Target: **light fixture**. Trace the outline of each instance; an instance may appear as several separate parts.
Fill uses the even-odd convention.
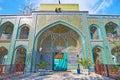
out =
[[[39,51],[42,51],[42,47],[41,48],[40,46]]]

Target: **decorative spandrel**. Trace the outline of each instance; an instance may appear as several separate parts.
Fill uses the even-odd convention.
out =
[[[81,28],[82,30],[81,21],[82,23],[82,19],[81,15],[39,15],[38,18],[38,22],[37,20],[38,23],[36,28],[37,32],[40,32],[38,31],[47,25],[58,20],[66,21],[67,22],[75,26],[76,27]]]

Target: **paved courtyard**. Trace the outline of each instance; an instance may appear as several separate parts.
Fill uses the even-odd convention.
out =
[[[114,79],[113,79],[103,76],[93,73],[92,73],[89,75],[78,74],[69,72],[55,72],[52,74],[47,75],[43,76],[40,76],[39,73],[30,73],[24,74],[10,78],[9,80],[116,80]]]

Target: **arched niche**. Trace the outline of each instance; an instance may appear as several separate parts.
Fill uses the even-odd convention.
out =
[[[114,63],[115,64],[119,64],[120,62],[120,46],[117,46],[113,47],[111,51],[112,55],[112,59]]]
[[[14,52],[15,53],[14,56],[14,62],[13,60],[14,67],[13,67],[16,72],[24,72],[25,63],[26,57],[26,51],[27,53],[26,48],[22,47],[24,46],[20,46],[16,48]]]
[[[19,27],[18,33],[17,37],[18,35],[17,39],[28,39],[29,37],[29,31],[30,33],[29,25],[25,24],[23,24],[23,25]]]
[[[4,23],[0,26],[0,39],[11,39],[14,27],[13,23],[12,23],[8,21]]]
[[[92,50],[94,62],[95,63],[100,60],[99,57],[99,56],[103,54],[100,54],[102,51],[101,47],[97,46],[92,49]]]
[[[91,24],[89,30],[90,28],[90,38],[93,39],[101,39],[101,33],[100,29],[96,24],[92,24],[92,26]]]
[[[0,73],[3,73],[5,65],[7,58],[8,50],[4,47],[0,47]]]
[[[108,22],[107,24],[106,22],[105,28],[107,37],[112,37],[112,38],[120,36],[120,29],[119,29],[117,24],[113,22]]]
[[[8,53],[8,50],[4,47],[0,47],[0,64],[2,65],[3,64],[4,65],[5,61],[4,63],[5,59],[5,55],[9,54]]]
[[[101,70],[102,71],[103,70],[103,66],[100,65],[104,64],[103,58],[103,54],[104,52],[102,47],[100,46],[96,46],[92,49],[93,57],[93,58],[95,70],[96,73],[102,74]]]

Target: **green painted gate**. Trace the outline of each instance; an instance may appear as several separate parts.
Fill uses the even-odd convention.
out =
[[[54,56],[53,60],[54,58],[53,63],[53,70],[67,70],[67,56],[66,52],[62,52],[64,53],[60,53],[58,57],[56,52],[55,54],[54,52],[53,58]],[[64,58],[59,58],[60,56],[61,54],[63,57]]]

